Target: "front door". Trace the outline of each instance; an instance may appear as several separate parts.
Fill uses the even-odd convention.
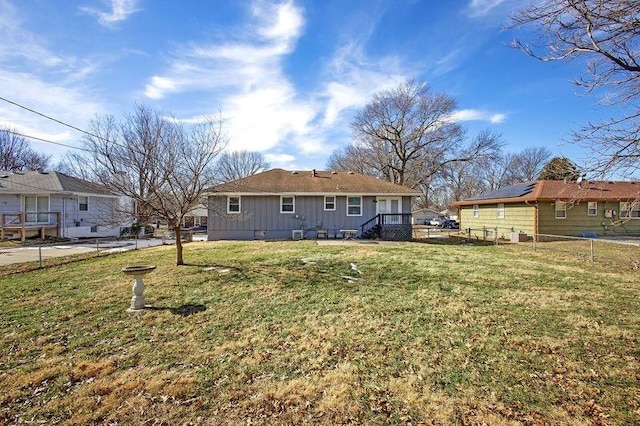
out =
[[[395,214],[393,215],[383,216],[383,224],[401,224],[401,218],[399,213],[402,213],[401,208],[402,204],[401,202],[401,198],[397,197],[392,198],[388,197],[383,198],[379,197],[377,199],[377,214]]]

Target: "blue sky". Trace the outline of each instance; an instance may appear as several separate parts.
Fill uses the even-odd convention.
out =
[[[520,0],[327,0],[253,1],[213,0],[167,1],[145,0],[0,0],[0,96],[84,129],[95,115],[130,113],[139,102],[188,122],[221,112],[230,148],[261,151],[273,167],[296,169],[324,168],[330,152],[351,142],[349,124],[355,110],[365,105],[375,92],[392,87],[409,78],[426,81],[434,92],[445,92],[458,100],[457,117],[467,129],[470,137],[484,128],[501,133],[510,153],[528,147],[547,146],[553,153],[581,162],[583,151],[566,142],[569,130],[604,115],[592,97],[584,96],[570,81],[584,70],[580,63],[543,63],[507,46],[510,40],[528,34],[504,30],[513,9],[523,4]],[[82,134],[5,102],[0,102],[0,124],[34,136],[78,147]],[[67,149],[32,140],[32,147],[57,158]]]

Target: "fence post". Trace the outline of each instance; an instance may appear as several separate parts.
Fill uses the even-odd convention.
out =
[[[471,227],[468,228],[467,239],[467,244],[471,244]]]
[[[39,263],[41,269],[43,267],[42,256],[42,247],[40,246],[38,246],[39,256]]]
[[[495,241],[495,245],[497,246],[499,245],[498,238],[498,227],[496,227],[495,230],[495,235],[494,233]]]
[[[590,239],[590,260],[593,264],[594,260],[594,240],[592,239]]]
[[[534,252],[536,252],[536,248],[537,234],[534,234],[533,237],[533,248]]]
[[[483,241],[486,242],[487,235],[486,230],[486,226],[483,226]]]

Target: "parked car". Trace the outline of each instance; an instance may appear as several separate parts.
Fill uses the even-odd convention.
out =
[[[459,229],[459,224],[456,220],[450,219],[446,219],[441,223],[441,227],[451,229]]]
[[[428,223],[429,225],[434,226],[441,226],[442,220],[443,219],[437,218],[432,218]]]

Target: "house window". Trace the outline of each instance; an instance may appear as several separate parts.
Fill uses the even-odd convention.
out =
[[[588,202],[587,205],[587,216],[597,216],[597,202]]]
[[[34,213],[43,212],[47,212],[49,209],[49,196],[24,196],[24,210],[27,214],[25,220],[28,223],[48,223],[49,221],[48,214],[44,213],[40,214],[32,214]]]
[[[497,218],[502,219],[505,217],[505,210],[504,203],[501,203],[497,205]]]
[[[324,199],[324,210],[327,211],[335,211],[336,209],[336,197],[334,196],[325,196]]]
[[[479,218],[480,213],[479,209],[479,205],[477,204],[475,205],[473,205],[473,217],[475,218]]]
[[[78,198],[79,208],[78,206],[79,211],[88,211],[89,197],[87,196],[79,196]]]
[[[227,198],[227,213],[230,214],[239,214],[241,211],[241,204],[240,197],[238,196],[230,196],[228,197]]]
[[[295,211],[295,197],[291,196],[281,196],[281,207],[280,212],[283,213],[294,213]]]
[[[362,196],[347,196],[347,216],[362,216]]]
[[[627,218],[625,219],[634,218],[640,218],[640,204],[636,202],[620,202],[620,218]]]
[[[566,219],[567,215],[566,208],[566,202],[560,201],[556,201],[555,204],[555,218],[558,219]]]

